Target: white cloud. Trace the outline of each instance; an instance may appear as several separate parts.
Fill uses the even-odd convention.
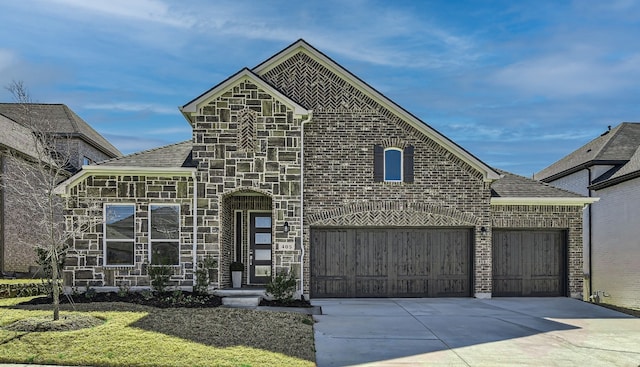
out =
[[[81,107],[93,110],[105,110],[129,112],[145,112],[158,114],[179,115],[179,111],[177,107],[168,107],[165,105],[145,103],[119,102],[115,103],[90,103]]]
[[[10,50],[2,49],[0,49],[0,72],[4,72],[4,71],[9,69],[14,66],[17,62],[17,57],[14,52]]]
[[[122,18],[163,24],[175,27],[183,28],[192,25],[192,21],[188,18],[179,17],[176,13],[176,9],[171,9],[166,3],[156,0],[110,0],[106,1],[100,0],[94,0],[90,1],[82,0],[51,0],[59,4],[86,12],[93,13],[116,18]]]

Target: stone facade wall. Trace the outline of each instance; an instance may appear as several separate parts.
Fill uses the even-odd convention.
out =
[[[198,169],[199,181],[203,183],[203,194],[199,200],[205,208],[198,232],[202,239],[198,252],[223,252],[220,262],[222,288],[230,285],[227,269],[232,260],[233,238],[233,197],[260,195],[270,198],[272,205],[274,243],[272,258],[273,263],[272,274],[284,269],[300,269],[300,183],[301,165],[300,148],[301,144],[300,129],[301,119],[294,118],[292,110],[250,81],[246,80],[240,82],[221,96],[211,101],[201,109],[193,128],[193,157],[199,164]],[[285,221],[290,224],[290,233],[284,234],[282,230]]]
[[[567,261],[568,267],[567,271],[569,295],[574,298],[582,298],[583,289],[582,226],[582,206],[538,205],[492,205],[491,213],[492,228],[517,229],[562,229],[568,232],[567,249],[568,257]],[[487,237],[491,236],[490,230]]]
[[[180,266],[173,266],[174,274],[171,278],[172,285],[191,287],[193,277],[193,183],[191,177],[168,177],[133,175],[97,175],[89,177],[70,189],[70,195],[66,200],[66,215],[67,228],[73,228],[74,223],[90,224],[90,229],[80,233],[70,241],[63,273],[63,278],[67,286],[83,287],[90,286],[94,287],[149,286],[147,270],[149,262],[149,231],[148,227],[149,209],[150,204],[180,204]],[[119,204],[117,203],[135,204],[135,262],[133,266],[104,266],[104,223],[103,216],[104,204]]]

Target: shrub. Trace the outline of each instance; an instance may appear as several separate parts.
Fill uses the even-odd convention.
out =
[[[293,296],[296,290],[296,285],[297,283],[295,275],[291,272],[283,272],[278,273],[266,286],[266,291],[273,296],[274,300],[285,303],[293,301]]]
[[[150,278],[150,282],[152,287],[156,292],[161,293],[165,292],[169,284],[170,276],[172,275],[173,271],[172,267],[167,265],[156,265],[148,267],[148,274]]]

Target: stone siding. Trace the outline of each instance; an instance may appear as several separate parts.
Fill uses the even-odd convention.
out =
[[[133,287],[150,285],[147,270],[149,254],[149,232],[148,228],[149,204],[180,204],[180,265],[173,267],[174,273],[171,279],[172,285],[191,287],[193,277],[193,183],[191,177],[168,177],[133,175],[105,175],[103,176],[90,176],[71,189],[70,195],[67,199],[67,211],[65,216],[68,227],[76,223],[91,223],[91,228],[74,238],[69,244],[63,274],[65,285],[79,287],[115,287],[124,286]],[[117,203],[135,204],[135,262],[133,266],[104,266],[104,227],[103,214],[104,204],[119,204]],[[218,257],[218,253],[213,253],[213,257]]]
[[[203,183],[203,192],[199,201],[206,210],[198,233],[201,238],[199,252],[221,252],[227,255],[220,259],[221,287],[230,286],[228,267],[232,260],[234,231],[233,220],[234,210],[238,210],[234,203],[237,197],[262,196],[271,200],[272,228],[274,235],[274,246],[272,250],[272,273],[292,269],[299,272],[300,262],[300,228],[300,187],[301,159],[300,155],[301,137],[300,131],[301,119],[295,118],[291,109],[249,80],[239,82],[228,91],[209,103],[201,109],[193,128],[193,157],[198,163],[199,181]],[[288,234],[284,234],[282,229],[285,222],[289,222],[290,230]],[[256,206],[252,210],[264,209],[262,204]],[[248,258],[243,253],[243,262],[247,265]]]

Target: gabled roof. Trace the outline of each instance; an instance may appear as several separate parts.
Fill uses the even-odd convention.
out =
[[[495,205],[524,204],[536,204],[577,205],[583,205],[597,201],[599,199],[586,197],[569,191],[554,187],[542,182],[504,171],[500,170],[497,171],[504,176],[491,184],[491,204]]]
[[[620,165],[625,163],[630,160],[640,145],[640,123],[623,122],[619,125],[586,144],[553,164],[534,175],[535,178],[546,182],[549,182],[594,165]]]
[[[300,39],[257,66],[252,70],[257,74],[262,76],[288,59],[301,52],[306,54],[376,102],[404,121],[408,123],[450,152],[474,168],[483,173],[484,179],[488,181],[492,181],[500,178],[499,174],[489,166],[457,144],[446,137],[391,100],[324,54],[312,46],[302,39]]]
[[[31,122],[38,123],[45,133],[74,137],[78,137],[110,157],[122,156],[121,152],[96,131],[86,122],[82,119],[64,104],[18,103],[0,103],[0,114],[1,114],[27,127]],[[31,113],[31,117],[26,115]]]
[[[604,177],[596,183],[593,184],[590,188],[594,190],[598,190],[618,184],[635,178],[640,177],[640,146],[638,148],[628,162],[621,166],[614,167],[609,174],[605,173]]]
[[[77,173],[57,186],[55,190],[56,194],[64,196],[68,195],[68,190],[87,177],[96,174],[119,174],[138,175],[143,176],[147,175],[170,176],[191,176],[196,170],[196,164],[192,157],[192,143],[191,140],[147,150],[85,166]]]
[[[182,142],[155,148],[100,162],[93,165],[108,167],[163,167],[167,168],[192,167],[196,167],[196,163],[192,159],[192,140]]]
[[[179,108],[191,125],[193,125],[192,114],[197,113],[200,108],[226,92],[235,85],[243,81],[248,80],[255,84],[260,88],[268,93],[292,109],[295,115],[301,116],[310,114],[311,112],[278,91],[246,67],[210,89],[181,107]]]

